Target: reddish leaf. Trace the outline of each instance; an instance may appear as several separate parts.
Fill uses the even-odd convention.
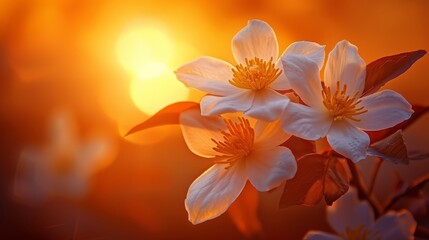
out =
[[[397,77],[409,69],[415,62],[426,54],[426,50],[418,50],[416,51],[403,53],[395,55],[384,57],[373,62],[367,65],[366,70],[366,75],[365,86],[363,95],[367,95],[375,92],[379,89],[385,84],[389,81]]]
[[[391,162],[397,164],[399,163],[407,165],[409,161],[406,145],[405,144],[403,138],[402,130],[398,130],[398,131],[391,135],[385,138],[370,145],[368,149],[368,154],[373,156],[377,156],[383,160]]]
[[[179,119],[180,113],[181,113],[192,108],[199,108],[199,104],[194,102],[178,102],[167,106],[158,112],[150,118],[134,127],[126,134],[126,136],[130,134],[144,130],[150,128],[163,125],[174,124],[179,124]]]
[[[415,151],[410,151],[412,152],[408,152],[408,158],[411,160],[425,160],[429,159],[429,153],[425,152]]]
[[[315,153],[315,146],[314,141],[310,141],[294,136],[292,136],[285,142],[281,145],[290,149],[294,155],[296,159],[298,159],[305,155],[312,153]]]
[[[325,198],[325,202],[330,205],[340,197],[348,191],[350,179],[350,176],[348,172],[348,167],[345,161],[345,159],[331,158],[329,164],[325,178],[324,193]]]
[[[324,156],[317,154],[310,154],[303,157],[298,160],[298,169],[295,177],[287,181],[280,201],[280,207],[288,207],[294,205],[315,205],[320,202],[323,196],[323,177],[326,171],[326,159]]]
[[[254,187],[251,184],[247,183],[245,187],[239,196],[229,208],[228,211],[230,217],[240,232],[247,237],[253,239],[253,238],[258,239],[263,236],[263,232],[262,225],[259,218],[257,213],[259,200],[258,197],[258,193]]]
[[[298,170],[294,178],[286,182],[283,194],[280,201],[280,207],[286,207],[294,205],[303,205],[312,206],[318,204],[323,197],[324,197],[327,204],[330,205],[341,196],[347,192],[349,185],[350,177],[347,169],[348,167],[342,160],[332,156],[328,156],[317,154],[308,154],[298,160]]]
[[[425,113],[429,111],[429,106],[425,106],[425,107],[417,105],[413,105],[412,107],[414,111],[413,115],[407,120],[393,127],[386,129],[378,131],[366,131],[370,138],[372,143],[379,141],[393,134],[397,131],[401,129],[403,130],[405,129],[422,117]]]

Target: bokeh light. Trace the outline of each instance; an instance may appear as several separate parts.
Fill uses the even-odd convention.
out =
[[[188,94],[188,89],[181,83],[175,79],[175,75],[171,72],[167,71],[157,77],[149,80],[139,79],[133,81],[130,86],[130,93],[132,97],[133,101],[139,109],[149,115],[152,115],[160,110],[164,107],[172,103],[187,100]]]
[[[385,56],[422,49],[429,50],[429,23],[427,19],[429,0],[406,1],[396,0],[367,1],[287,0],[257,1],[185,1],[107,0],[103,1],[61,0],[1,0],[0,5],[0,126],[2,130],[0,149],[1,163],[0,185],[2,192],[0,203],[4,210],[0,219],[0,239],[220,239],[245,239],[227,214],[203,224],[194,226],[188,222],[183,202],[190,184],[213,163],[193,155],[187,148],[178,125],[157,127],[125,137],[132,127],[146,120],[165,106],[178,101],[199,101],[205,93],[187,88],[175,78],[174,70],[199,56],[212,56],[234,64],[231,48],[231,38],[252,19],[260,19],[269,23],[277,34],[280,54],[291,42],[303,40],[317,42],[326,46],[327,54],[339,40],[346,39],[359,46],[359,53],[367,63]],[[77,134],[85,140],[95,127],[98,131],[95,136],[108,136],[114,140],[117,149],[113,149],[116,158],[97,168],[97,173],[91,176],[88,192],[79,202],[56,198],[37,206],[28,206],[16,201],[11,192],[21,151],[28,146],[41,146],[47,138],[45,128],[53,111],[59,106],[72,113],[79,128]],[[300,239],[308,229],[330,230],[325,220],[323,204],[314,208],[296,207],[278,210],[280,191],[258,194],[259,208],[257,212],[267,239]],[[384,88],[393,89],[415,104],[428,105],[429,77],[429,57],[425,56],[403,75],[387,84]],[[386,163],[388,174],[382,172],[374,191],[382,196],[389,194],[391,184],[399,175],[409,179],[417,178],[428,171],[427,161],[416,161],[404,167]],[[427,116],[404,133],[409,146],[428,152],[429,121]],[[371,167],[373,162],[365,162]]]
[[[140,22],[136,22],[129,25],[119,37],[117,47],[117,54],[120,62],[124,68],[138,79],[150,79],[158,76],[167,71],[168,67],[166,64],[169,61],[173,54],[173,45],[169,37],[161,27],[153,24]]]

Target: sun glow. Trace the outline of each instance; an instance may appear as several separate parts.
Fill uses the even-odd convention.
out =
[[[177,81],[173,72],[171,71],[166,71],[161,75],[155,78],[149,80],[145,80],[139,79],[132,81],[130,88],[131,97],[136,106],[142,111],[147,114],[151,115],[162,109],[164,107],[174,102],[185,101],[188,97],[188,90],[181,82]]]
[[[161,27],[153,24],[147,24],[139,23],[129,26],[120,36],[117,45],[117,54],[120,62],[125,69],[127,71],[138,79],[150,79],[158,76],[168,70],[167,62],[171,59],[173,50],[173,45],[169,37]]]
[[[189,90],[176,80],[171,64],[179,57],[176,51],[180,51],[180,47],[175,46],[163,27],[156,24],[139,22],[141,23],[132,25],[126,29],[118,39],[117,52],[119,61],[127,72],[131,75],[130,92],[132,100],[139,110],[150,116],[164,107],[174,102],[187,100]]]

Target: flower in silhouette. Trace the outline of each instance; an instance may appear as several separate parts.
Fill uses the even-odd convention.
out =
[[[330,206],[327,207],[327,216],[328,222],[337,235],[327,233],[318,231],[311,231],[303,238],[307,240],[364,240],[368,239],[380,240],[399,239],[403,240],[414,239],[413,235],[417,224],[410,212],[406,210],[394,211],[390,211],[375,220],[373,211],[367,201],[359,201],[356,189],[350,188],[348,192]]]
[[[14,193],[20,200],[37,202],[43,200],[48,197],[61,196],[76,199],[83,197],[87,191],[90,177],[96,172],[108,166],[113,161],[114,153],[114,145],[108,138],[97,136],[80,141],[77,135],[77,131],[70,115],[64,112],[58,112],[53,118],[49,127],[48,141],[45,145],[37,147],[28,147],[23,150],[20,157],[17,170],[17,176],[14,185]]]

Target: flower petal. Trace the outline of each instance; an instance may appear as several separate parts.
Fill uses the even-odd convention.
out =
[[[246,64],[244,59],[252,59],[256,57],[264,60],[268,61],[272,58],[276,62],[278,55],[278,45],[276,36],[273,30],[266,22],[259,20],[249,20],[248,25],[235,35],[232,41],[232,51],[237,63]]]
[[[239,90],[228,82],[233,76],[232,69],[233,67],[228,63],[218,59],[209,57],[202,57],[193,61],[182,66],[175,71],[176,77],[188,87],[192,87],[208,93],[210,94],[223,96],[235,93]]]
[[[362,58],[357,53],[358,50],[356,46],[352,44],[345,40],[342,41],[338,42],[334,49],[329,54],[325,70],[325,74],[324,79],[326,86],[330,87],[334,93],[337,88],[337,82],[339,82],[341,89],[343,84],[347,84],[347,88],[346,95],[353,96],[357,91],[360,97],[365,85],[366,65]]]
[[[213,157],[218,154],[213,148],[217,145],[210,138],[217,139],[221,139],[222,135],[219,129],[225,129],[226,127],[224,122],[221,117],[205,117],[201,116],[198,109],[192,109],[184,112],[180,114],[179,120],[185,141],[189,149],[195,154],[199,156],[209,158]]]
[[[255,134],[254,149],[272,147],[278,146],[282,144],[292,136],[282,130],[281,125],[281,120],[276,121],[272,122],[261,121],[257,121],[254,128]]]
[[[282,58],[283,65],[285,73],[293,89],[306,104],[312,107],[321,109],[324,108],[322,98],[322,93],[321,81],[319,75],[319,69],[316,63],[309,58],[301,55],[289,54]]]
[[[49,140],[49,144],[51,148],[59,151],[73,151],[72,149],[76,148],[77,144],[77,127],[75,122],[71,113],[64,110],[60,110],[55,112],[51,120],[49,128],[49,135],[48,133]]]
[[[84,176],[88,176],[106,167],[111,164],[115,157],[116,151],[114,144],[107,138],[99,137],[95,137],[87,140],[81,145],[80,150],[76,152],[76,161],[75,159],[76,171],[77,171]]]
[[[246,90],[227,96],[222,97],[214,96],[207,96],[203,97],[200,103],[201,113],[204,116],[212,116],[221,114],[226,113],[239,112],[243,112],[249,109],[251,106],[255,95],[253,91]]]
[[[270,89],[265,89],[255,92],[255,93],[252,105],[249,109],[244,112],[244,115],[252,117],[260,120],[267,121],[272,121],[279,118],[281,114],[290,101],[285,95],[282,95]]]
[[[289,81],[286,76],[283,70],[283,65],[281,59],[282,58],[279,58],[276,64],[276,68],[282,70],[282,71],[278,78],[269,85],[269,87],[275,90],[281,91],[282,90],[287,90],[292,88]]]
[[[313,42],[303,41],[298,41],[300,42],[295,42],[290,45],[289,46],[282,55],[282,57],[288,55],[288,54],[301,55],[305,56],[314,61],[317,65],[320,70],[323,66],[325,55],[325,53],[324,48],[326,47]]]
[[[296,42],[291,44],[284,52],[276,64],[276,68],[283,69],[283,65],[281,59],[290,54],[295,55],[302,55],[307,57],[312,60],[318,65],[319,69],[321,69],[323,65],[325,55],[324,48],[325,46],[320,45],[316,43],[304,41],[299,41],[301,42]],[[292,88],[290,83],[286,75],[283,70],[281,75],[270,85],[271,88],[277,90],[287,90]]]
[[[224,213],[240,194],[245,185],[247,178],[244,170],[243,161],[238,161],[229,168],[225,170],[225,165],[221,164],[215,164],[195,180],[191,185],[188,191],[185,201],[185,206],[188,213],[189,221],[196,224],[215,218]]]
[[[363,106],[368,112],[356,116],[362,120],[352,124],[364,130],[368,130],[372,131],[384,129],[392,127],[401,122],[410,118],[413,112],[411,106],[406,99],[399,94],[393,91],[389,90],[386,90],[366,96],[360,99],[362,101],[358,107]]]
[[[48,157],[44,150],[32,149],[23,149],[19,157],[16,169],[14,180],[13,193],[16,198],[21,201],[28,202],[40,202],[44,200],[47,196],[48,191],[47,186],[49,182],[47,180],[47,175],[50,175],[49,166],[46,166],[50,163]]]
[[[75,199],[83,198],[88,191],[90,178],[77,171],[74,171],[68,175],[63,177],[59,179],[54,177],[51,181],[55,183],[51,186],[52,194],[64,195],[71,198],[77,198]]]
[[[335,201],[331,207],[327,207],[327,218],[330,225],[336,232],[340,234],[344,234],[347,228],[353,229],[357,229],[358,227],[363,226],[370,228],[374,222],[374,214],[369,204],[365,201],[359,201],[356,189],[352,188],[349,188],[349,191],[336,201]]]
[[[342,238],[338,236],[331,234],[319,231],[309,231],[303,238],[303,240],[342,240]]]
[[[361,160],[366,158],[367,154],[367,149],[369,145],[370,141],[369,136],[364,132],[358,129],[352,125],[346,120],[342,121],[334,121],[327,135],[327,139],[331,147],[337,152],[350,159],[355,163]]]
[[[249,179],[253,186],[259,191],[268,191],[280,185],[284,181],[293,177],[297,170],[297,166],[295,158],[292,153],[288,148],[279,146],[274,148],[256,149],[246,158],[246,168]]]
[[[410,212],[406,210],[402,210],[398,212],[390,211],[384,215],[379,218],[376,222],[374,226],[374,230],[384,238],[382,239],[413,239],[414,231],[416,230],[417,224]]]
[[[333,120],[331,116],[327,113],[299,104],[290,102],[283,113],[281,118],[282,124],[282,128],[287,132],[302,138],[309,140],[316,140],[322,137],[326,136],[331,126]]]

